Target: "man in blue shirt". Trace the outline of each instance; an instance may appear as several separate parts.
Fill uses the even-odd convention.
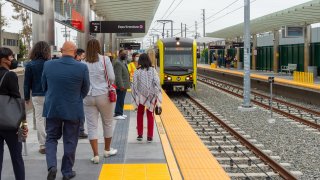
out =
[[[57,156],[56,158],[58,141],[63,134],[64,154],[62,160],[61,171],[63,175],[63,180],[67,180],[76,176],[75,171],[72,171],[75,159],[75,155],[78,139],[80,121],[84,120],[83,99],[87,94],[90,86],[88,69],[86,65],[78,62],[74,59],[76,51],[76,45],[72,42],[66,41],[61,49],[62,53],[62,57],[60,59],[53,61],[47,61],[44,65],[42,77],[42,86],[45,92],[45,101],[44,105],[43,116],[46,117],[46,131],[47,135],[46,140],[46,156],[48,171],[47,180],[53,180],[56,178],[57,168]]]

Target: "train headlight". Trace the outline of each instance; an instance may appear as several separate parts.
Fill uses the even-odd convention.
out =
[[[186,80],[189,81],[190,79],[189,75],[188,77],[187,75]]]
[[[171,81],[172,79],[169,75],[167,78],[168,81]]]

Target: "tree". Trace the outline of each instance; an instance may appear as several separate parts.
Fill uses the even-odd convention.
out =
[[[17,20],[21,20],[23,27],[21,33],[20,33],[23,43],[26,47],[27,52],[30,50],[31,46],[32,27],[31,16],[31,12],[24,8],[16,4],[12,4],[13,8],[14,6],[14,11],[16,14],[17,15],[13,15],[12,18]]]
[[[17,58],[19,61],[24,61],[25,59],[26,54],[27,56],[27,50],[26,46],[23,42],[21,38],[19,40],[19,55],[18,53]]]

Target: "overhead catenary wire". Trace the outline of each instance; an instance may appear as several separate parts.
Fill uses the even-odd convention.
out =
[[[170,13],[170,14],[166,16],[166,19],[176,10],[183,1],[184,0],[180,0],[180,1]]]
[[[215,21],[219,20],[224,17],[237,11],[243,8],[245,6],[241,6],[241,7],[235,9],[217,18],[216,18],[213,20],[205,24],[207,25]],[[250,3],[253,3],[257,1],[258,0],[254,0],[250,1]]]

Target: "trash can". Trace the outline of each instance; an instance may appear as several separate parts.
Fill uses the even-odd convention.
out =
[[[243,69],[243,63],[241,62],[237,62],[237,69],[239,70]]]
[[[317,66],[308,66],[308,72],[313,73],[314,80],[315,79],[316,79],[318,74],[317,70]]]

